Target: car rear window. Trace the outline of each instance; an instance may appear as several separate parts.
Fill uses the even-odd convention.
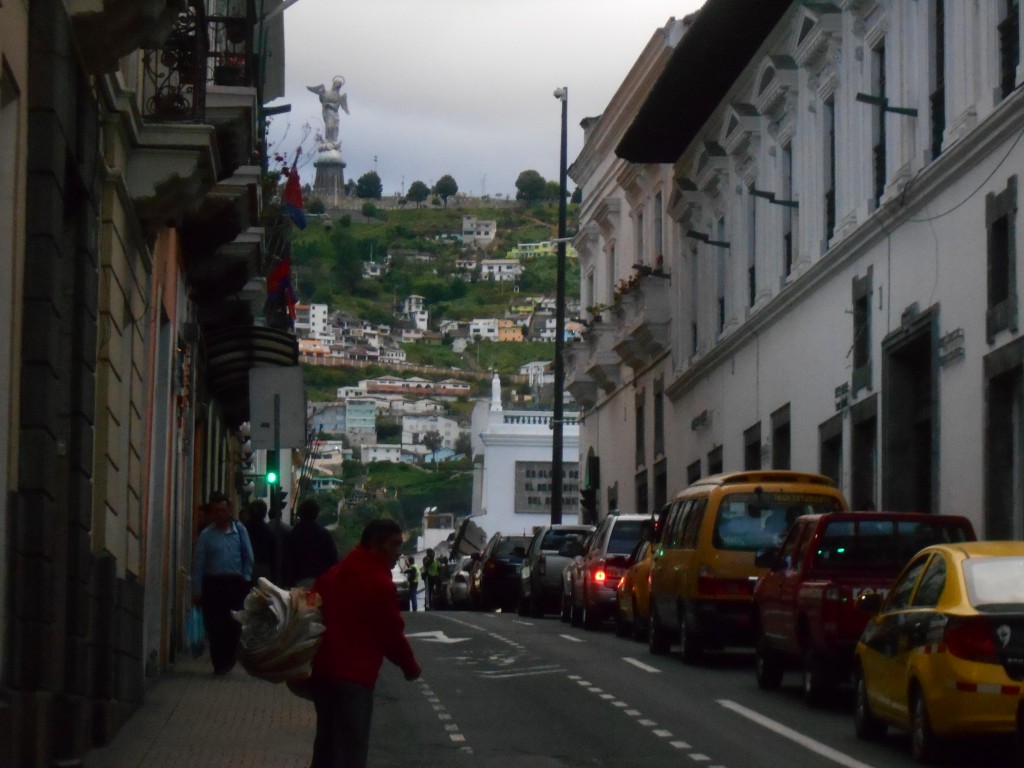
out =
[[[586,535],[587,531],[557,530],[550,530],[545,533],[541,543],[541,549],[555,551],[560,550],[569,539],[580,539]]]
[[[1016,556],[1005,557],[978,557],[965,560],[963,566],[969,601],[976,610],[988,612],[1014,612],[1024,610],[1024,557]]]
[[[513,554],[517,548],[521,551],[517,552],[520,556],[524,555],[526,550],[530,543],[531,537],[525,536],[509,536],[501,539],[496,546],[494,554],[499,556]]]
[[[758,493],[733,493],[722,498],[716,520],[713,541],[716,549],[743,551],[752,551],[780,545],[793,522],[801,515],[840,511],[840,501],[833,497],[814,494],[803,494],[762,492]]]
[[[636,520],[624,521],[620,520],[612,527],[607,550],[608,554],[629,554],[635,547],[641,536],[641,527],[642,521]]]
[[[929,521],[925,522],[884,520],[836,520],[829,522],[821,537],[815,559],[817,563],[830,569],[884,570],[899,571],[913,555],[925,547],[933,544],[961,542],[973,539],[972,533],[957,521]]]

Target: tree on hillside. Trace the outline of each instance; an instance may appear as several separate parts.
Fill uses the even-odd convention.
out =
[[[446,208],[448,198],[454,196],[458,191],[458,186],[454,178],[450,175],[445,174],[436,182],[434,192],[442,199],[444,207]]]
[[[547,181],[545,185],[544,200],[547,202],[557,203],[560,195],[560,183],[557,181],[551,180],[553,181]]]
[[[437,468],[437,460],[436,453],[441,447],[443,443],[443,438],[439,431],[435,430],[431,430],[422,435],[422,443],[430,450],[433,455],[433,460],[435,472]]]
[[[418,209],[428,198],[431,191],[424,182],[417,180],[410,185],[406,198],[410,201],[415,203]]]
[[[362,175],[357,181],[355,192],[357,197],[363,199],[381,199],[383,190],[381,179],[378,174],[373,170]]]
[[[525,170],[519,174],[515,184],[517,189],[516,199],[531,203],[541,201],[544,197],[546,185],[545,179],[536,170]]]

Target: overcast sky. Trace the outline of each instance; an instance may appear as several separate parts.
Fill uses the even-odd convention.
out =
[[[346,178],[355,179],[373,169],[381,176],[385,195],[404,192],[415,179],[430,185],[445,174],[453,175],[462,193],[515,195],[515,181],[521,171],[532,168],[547,179],[558,181],[561,110],[552,92],[562,85],[568,87],[568,154],[570,164],[582,149],[581,119],[600,114],[655,31],[672,17],[681,18],[702,5],[702,0],[300,0],[285,12],[286,46],[286,98],[273,103],[291,103],[291,113],[273,118],[270,137],[272,150],[294,152],[306,122],[316,131],[323,128],[319,98],[305,86],[331,83],[333,76],[344,75],[350,115],[340,113],[340,131]],[[313,165],[300,166],[304,183],[313,182]]]

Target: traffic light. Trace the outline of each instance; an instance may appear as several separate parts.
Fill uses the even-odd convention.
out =
[[[267,485],[273,487],[278,485],[279,479],[279,467],[280,453],[276,450],[269,450],[266,455],[266,463],[265,478]]]
[[[583,522],[590,524],[597,523],[597,502],[596,489],[592,488],[583,488],[580,492],[580,505],[583,512]]]

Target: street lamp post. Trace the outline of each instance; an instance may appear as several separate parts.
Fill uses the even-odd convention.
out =
[[[557,247],[556,308],[553,409],[552,427],[553,431],[551,471],[552,480],[551,511],[551,524],[562,523],[563,491],[564,486],[562,454],[563,450],[564,402],[563,394],[565,373],[563,360],[565,315],[565,281],[567,194],[567,87],[555,89],[554,95],[561,103],[561,134],[559,190],[559,213]]]

